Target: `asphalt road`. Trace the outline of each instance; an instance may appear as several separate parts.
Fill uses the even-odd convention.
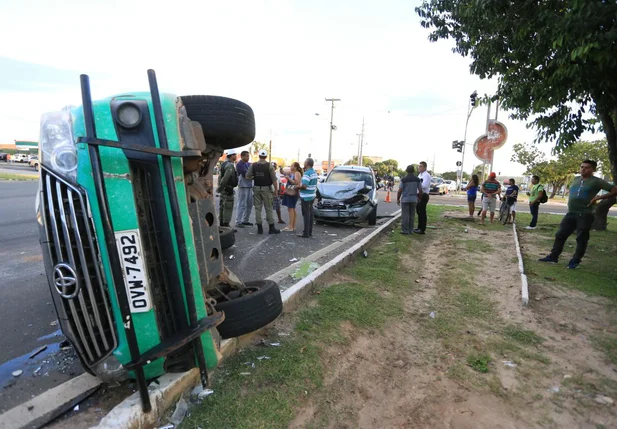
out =
[[[38,175],[38,172],[32,167],[30,167],[28,163],[18,163],[4,162],[0,162],[0,170],[7,173],[18,174],[34,175]]]

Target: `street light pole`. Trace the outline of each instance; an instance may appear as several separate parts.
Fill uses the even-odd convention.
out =
[[[329,172],[331,168],[332,143],[332,131],[334,130],[333,119],[333,115],[334,103],[342,100],[334,98],[329,98],[331,99],[326,98],[325,100],[331,102],[331,115],[330,126],[329,143],[328,158],[327,171]]]
[[[364,117],[363,119],[361,135],[360,147],[359,160],[359,166],[362,166],[363,164],[363,149],[364,131]]]
[[[464,177],[464,166],[465,154],[467,143],[466,139],[467,135],[468,125],[471,114],[472,113],[476,103],[477,91],[474,91],[470,96],[470,100],[468,110],[464,135],[461,164],[461,173],[459,183],[457,186],[459,192],[461,191],[460,187]]]

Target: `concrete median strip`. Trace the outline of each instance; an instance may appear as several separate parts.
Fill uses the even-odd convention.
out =
[[[101,386],[102,382],[97,378],[89,374],[83,374],[49,390],[25,403],[22,404],[0,415],[0,429],[5,429],[38,428],[72,408],[77,404],[92,394]]]
[[[524,271],[524,267],[521,249],[515,222],[512,226],[518,261],[518,265],[519,271],[521,278],[521,294],[522,302],[524,306],[528,306],[529,302],[529,295],[527,277]]]
[[[199,383],[199,371],[195,368],[187,372],[178,374],[165,374],[149,385],[152,410],[149,414],[142,411],[141,402],[137,392],[130,396],[111,410],[94,429],[133,429],[154,427],[163,414],[176,402],[185,390]],[[28,408],[32,403],[41,404],[48,402],[51,410],[61,397],[66,403],[62,409],[64,411],[84,398],[84,392],[79,397],[68,392],[79,385],[85,393],[90,385],[90,394],[102,383],[97,379],[86,374],[59,386],[0,416],[0,429],[38,427],[61,413],[60,412],[50,418],[49,412],[34,419],[28,415],[37,409],[38,405],[29,412]],[[298,305],[302,296],[308,293],[314,284],[325,281],[328,277],[363,251],[400,217],[400,209],[389,219],[347,250],[343,250],[334,258],[304,278],[297,282],[282,293],[284,312],[290,311]],[[250,343],[259,332],[256,332],[242,337],[222,341],[221,346],[222,359],[229,357],[242,347]],[[313,259],[325,256],[351,240],[351,238],[341,243],[319,252]],[[288,276],[291,271],[288,267],[269,277],[278,280]],[[73,396],[73,400],[68,402],[65,398]],[[50,401],[55,396],[56,401]],[[45,409],[41,406],[41,413]],[[45,421],[40,420],[46,416]]]

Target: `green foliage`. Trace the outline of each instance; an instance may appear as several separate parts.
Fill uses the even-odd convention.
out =
[[[268,150],[270,146],[266,143],[259,142],[254,140],[251,144],[250,151],[253,155],[257,155],[260,150]]]
[[[363,165],[363,166],[370,167],[374,166],[375,163],[369,158],[365,156],[362,157]],[[357,165],[358,163],[358,157],[353,155],[352,159],[348,160],[344,165]]]
[[[471,57],[471,72],[483,78],[498,78],[498,89],[495,97],[501,100],[503,108],[514,111],[511,118],[531,121],[530,125],[537,129],[537,141],[555,142],[558,149],[563,149],[578,141],[583,132],[601,130],[606,133],[613,177],[617,177],[617,2],[592,0],[537,1],[533,0],[502,1],[454,0],[425,0],[415,9],[421,18],[421,25],[432,30],[428,40],[451,39],[455,42],[454,52]]]
[[[475,370],[482,373],[487,373],[489,370],[488,365],[491,360],[490,356],[484,354],[480,355],[476,354],[472,354],[467,357],[467,363]]]

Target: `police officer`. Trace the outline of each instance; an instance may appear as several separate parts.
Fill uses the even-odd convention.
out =
[[[265,207],[266,217],[269,227],[269,234],[277,234],[281,232],[274,227],[273,204],[273,196],[278,193],[278,184],[276,174],[272,165],[266,161],[268,154],[266,150],[259,150],[259,161],[250,165],[245,177],[249,180],[254,179],[253,197],[258,234],[263,234],[262,217],[262,207]]]
[[[236,152],[233,148],[227,151],[227,160],[222,164],[219,176],[220,178],[217,191],[220,195],[219,220],[221,226],[229,226],[231,221],[234,203],[234,189],[238,184],[238,179],[234,163],[235,163],[237,156]]]

